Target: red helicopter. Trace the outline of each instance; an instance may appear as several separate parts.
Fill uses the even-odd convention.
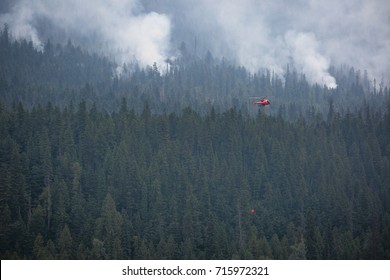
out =
[[[264,98],[259,101],[254,101],[253,104],[256,105],[262,106],[266,106],[270,105],[270,101],[268,99]]]

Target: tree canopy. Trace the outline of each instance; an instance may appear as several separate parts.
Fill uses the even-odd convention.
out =
[[[269,71],[251,73],[224,60],[216,61],[210,53],[203,59],[189,54],[169,65],[164,73],[154,67],[141,69],[134,65],[124,65],[120,76],[113,70],[116,66],[107,59],[84,51],[69,42],[66,46],[56,45],[48,41],[43,52],[36,51],[29,41],[12,41],[5,27],[0,34],[0,254],[3,259],[390,259],[390,116],[387,87],[374,88],[366,76],[351,67],[332,68],[339,85],[337,89],[308,84],[304,76],[288,68],[283,78]],[[265,95],[272,100],[269,108],[253,108],[249,96]]]

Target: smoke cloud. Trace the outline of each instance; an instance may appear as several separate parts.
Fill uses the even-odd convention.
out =
[[[208,50],[215,56],[226,57],[253,72],[266,68],[282,75],[288,65],[295,67],[298,72],[304,73],[309,81],[333,88],[337,87],[337,82],[329,72],[330,65],[349,65],[361,70],[367,70],[371,77],[389,84],[390,62],[390,5],[387,0],[330,0],[326,1],[308,0],[289,1],[281,0],[114,0],[107,1],[102,0],[16,0],[12,4],[8,1],[8,11],[0,16],[0,23],[7,22],[12,33],[18,38],[30,38],[38,49],[42,47],[43,40],[56,34],[62,37],[71,39],[112,56],[120,63],[128,62],[137,59],[141,66],[151,65],[155,62],[161,66],[167,58],[175,54],[182,41],[197,55],[204,55]]]
[[[319,48],[318,43],[313,33],[297,33],[293,31],[288,31],[285,37],[286,44],[290,47],[290,52],[295,62],[296,67],[300,69],[303,73],[307,73],[307,76],[310,81],[319,83],[325,85],[330,88],[336,88],[337,86],[335,78],[330,75],[327,71],[329,67],[329,61],[322,55],[318,51]]]
[[[218,5],[219,3],[211,7],[205,1],[204,6],[208,5],[212,17],[216,19],[216,24],[221,30],[220,34],[223,34],[221,39],[227,47],[227,51],[231,56],[235,57],[239,64],[246,66],[250,71],[254,72],[263,67],[271,68],[275,73],[282,74],[287,64],[292,63],[299,71],[307,74],[308,79],[312,82],[317,82],[333,89],[337,86],[334,78],[327,72],[330,64],[329,58],[322,54],[317,40],[314,33],[302,31],[298,32],[284,27],[292,27],[288,22],[288,14],[284,15],[287,9],[281,9],[281,6],[275,5],[275,1],[257,1],[253,0],[235,1],[222,1],[223,5]]]
[[[372,79],[383,80],[388,85],[390,80],[390,3],[386,0],[330,0],[326,1],[308,0],[287,1],[283,0],[216,0],[212,1],[204,0],[165,0],[155,1],[143,0],[145,7],[170,14],[173,21],[173,34],[179,34],[180,38],[191,44],[196,37],[196,47],[198,52],[203,48],[213,53],[233,59],[253,71],[264,68],[269,68],[279,74],[284,73],[287,64],[292,65],[300,72],[304,72],[310,81],[332,87],[336,86],[334,78],[329,74],[329,65],[347,65],[362,70],[367,70]]]
[[[142,66],[151,65],[155,62],[161,66],[169,55],[170,25],[170,20],[168,16],[154,12],[145,13],[137,0],[112,0],[108,1],[102,0],[49,0],[19,0],[8,13],[2,16],[2,21],[8,23],[10,30],[16,38],[26,38],[31,39],[33,43],[38,49],[42,49],[43,44],[42,40],[38,34],[48,33],[46,37],[53,37],[54,33],[60,34],[64,37],[86,45],[96,51],[103,51],[107,54],[112,56],[120,63],[130,62],[136,59]]]

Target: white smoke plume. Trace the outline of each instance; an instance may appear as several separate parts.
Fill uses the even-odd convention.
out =
[[[114,56],[118,63],[123,63],[133,61],[135,57],[141,66],[156,64],[163,65],[165,59],[169,56],[170,24],[170,20],[168,16],[154,12],[145,13],[137,0],[65,0],[18,0],[10,11],[2,16],[2,22],[7,22],[10,30],[16,38],[30,38],[38,49],[42,49],[43,43],[38,35],[40,31],[51,28],[46,25],[52,25],[70,40],[75,39],[86,44],[95,51],[102,51],[109,55]]]
[[[21,5],[17,7],[14,7],[12,12],[0,15],[0,21],[1,25],[8,24],[9,28],[12,33],[12,35],[18,39],[22,39],[24,38],[30,40],[38,50],[43,50],[43,45],[38,35],[37,30],[30,24],[34,21],[35,15],[34,11],[28,7]]]
[[[311,81],[331,87],[335,87],[335,82],[329,73],[329,65],[348,65],[361,70],[367,70],[371,77],[380,80],[384,78],[385,84],[390,85],[390,25],[390,2],[386,0],[330,0],[326,1],[308,0],[287,1],[282,0],[160,0],[142,0],[145,8],[171,14],[173,22],[173,34],[179,34],[181,39],[190,44],[196,39],[196,47],[199,54],[201,48],[209,50],[214,54],[224,56],[235,60],[252,71],[264,68],[269,68],[277,73],[284,73],[287,64],[294,64],[297,70],[304,72]]]
[[[8,12],[0,15],[0,23],[8,22],[11,31],[18,37],[30,38],[38,48],[42,48],[43,39],[52,36],[51,25],[57,27],[59,36],[66,37],[115,57],[119,63],[127,62],[136,58],[141,66],[150,65],[156,62],[160,65],[173,54],[183,40],[198,56],[209,50],[214,56],[225,57],[242,65],[252,72],[266,68],[283,75],[287,65],[292,65],[300,72],[304,73],[310,82],[334,88],[337,82],[329,72],[330,65],[348,65],[360,70],[367,70],[371,79],[384,80],[385,85],[390,83],[390,2],[386,0],[330,0],[326,1],[310,0],[287,1],[283,0],[14,0],[7,0]]]
[[[329,60],[322,55],[318,52],[318,43],[313,33],[297,33],[293,31],[288,31],[285,36],[286,44],[290,47],[290,51],[295,63],[296,67],[306,74],[309,81],[319,83],[325,85],[330,88],[336,88],[337,86],[335,78],[331,76],[328,72],[329,64]]]
[[[329,64],[329,59],[323,55],[320,51],[319,45],[314,34],[310,32],[297,32],[293,30],[278,30],[277,24],[283,23],[283,18],[275,22],[275,26],[273,26],[274,17],[279,12],[273,1],[266,1],[244,0],[242,1],[228,1],[218,2],[223,5],[212,5],[210,10],[211,16],[216,19],[216,23],[222,31],[223,36],[222,40],[225,40],[225,44],[231,49],[239,63],[246,66],[250,71],[254,72],[263,67],[271,68],[275,73],[282,74],[286,65],[290,62],[301,72],[306,74],[310,82],[323,84],[330,88],[338,87],[335,80],[328,72]]]

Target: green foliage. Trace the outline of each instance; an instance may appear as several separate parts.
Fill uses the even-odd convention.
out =
[[[339,87],[335,90],[307,83],[304,77],[288,68],[283,79],[267,71],[254,74],[226,62],[213,59],[210,54],[205,58],[183,58],[174,62],[167,73],[160,73],[155,69],[125,69],[121,78],[113,75],[113,65],[105,59],[84,52],[70,43],[66,46],[46,44],[44,52],[38,52],[26,41],[11,41],[7,30],[3,29],[0,36],[0,255],[2,259],[325,259],[390,259],[390,111],[384,107],[389,96],[387,88],[375,89],[374,96],[363,79],[358,79],[359,70],[332,69],[339,82]],[[264,110],[254,109],[247,99],[260,93],[272,99],[272,105]],[[365,96],[370,96],[370,103],[365,102]]]
[[[183,110],[181,114],[157,115],[146,111],[136,114],[123,107],[119,113],[108,114],[95,108],[87,109],[82,101],[77,111],[49,106],[26,110],[20,106],[2,110],[1,122],[1,199],[1,257],[6,258],[72,259],[77,258],[110,259],[193,258],[220,259],[240,258],[313,259],[388,258],[389,214],[389,157],[386,146],[389,141],[388,111],[384,116],[370,115],[365,118],[350,114],[327,123],[322,121],[311,124],[297,122],[289,123],[279,118],[260,114],[257,118],[245,117],[234,109],[221,113],[211,112],[203,116],[188,108]],[[26,126],[17,126],[16,122],[29,123],[31,133],[26,133]],[[70,120],[72,125],[66,125],[68,132],[62,133],[63,124]],[[25,148],[26,143],[36,143],[37,147]],[[31,121],[40,114],[43,121]]]

